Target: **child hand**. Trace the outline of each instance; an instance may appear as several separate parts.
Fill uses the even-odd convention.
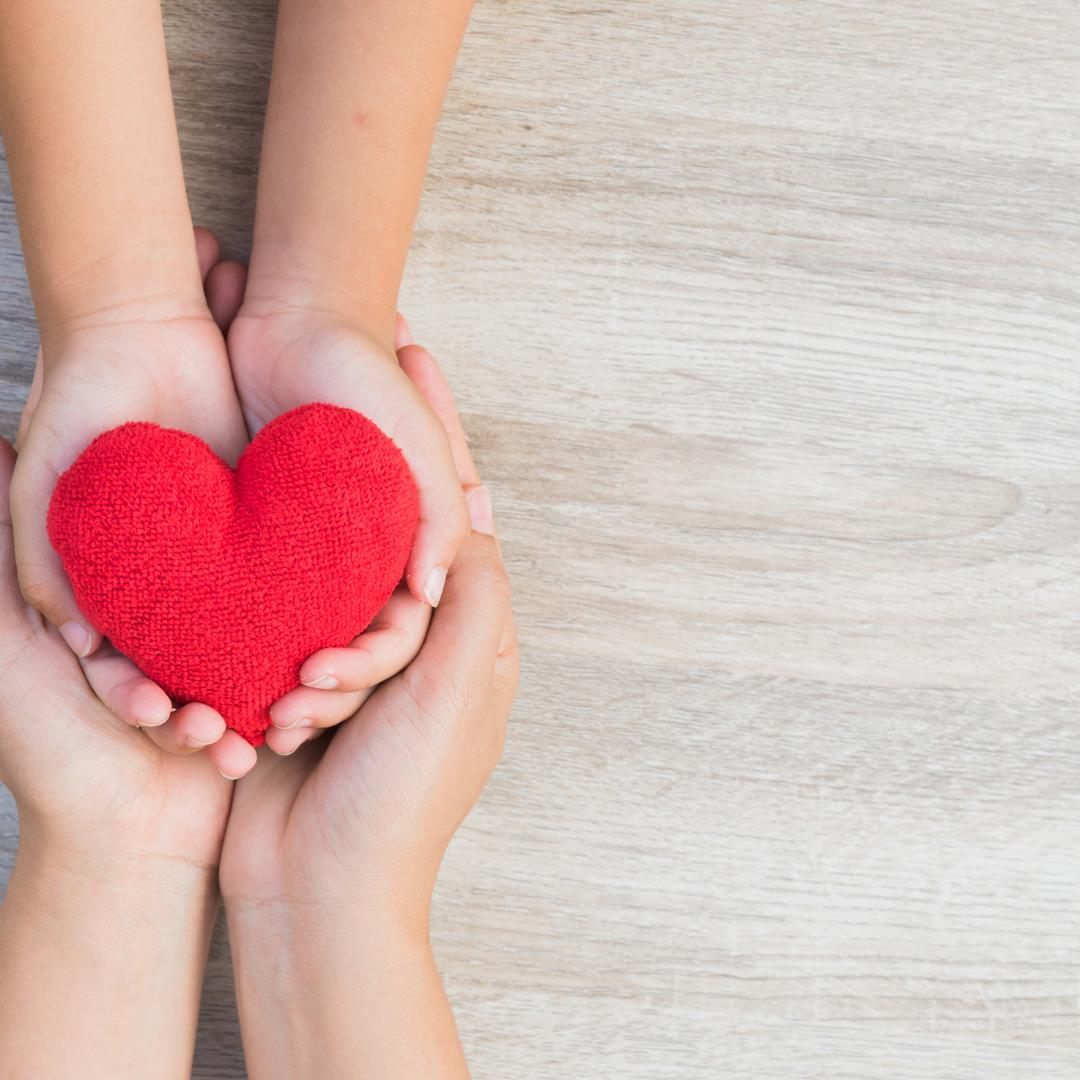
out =
[[[206,706],[173,712],[169,695],[110,647],[100,649],[102,638],[78,609],[64,570],[45,530],[48,505],[57,478],[99,433],[131,420],[146,420],[195,432],[227,460],[234,461],[248,440],[232,384],[221,330],[204,304],[201,309],[171,311],[150,305],[143,311],[107,311],[46,335],[19,433],[19,456],[11,486],[11,505],[19,583],[24,597],[56,626],[78,658],[95,660],[83,665],[87,680],[105,704],[129,724],[142,727],[160,748],[184,753],[208,744],[213,762],[229,777],[239,776],[255,763],[254,751],[238,735],[225,731],[224,720]],[[217,241],[205,230],[195,231],[201,271],[214,295],[215,309],[222,318],[236,311],[242,289],[242,266],[217,262]]]
[[[369,626],[348,647],[322,649],[307,659],[300,669],[300,685],[273,704],[270,710],[273,726],[267,731],[267,745],[277,753],[288,754],[313,733],[340,723],[355,712],[378,684],[398,673],[410,663],[421,648],[433,608],[424,600],[419,600],[403,585]],[[413,345],[406,321],[399,314],[396,336],[398,364],[420,389],[429,404],[469,457],[450,391],[429,354]],[[413,377],[416,371],[427,373],[428,366],[416,367],[418,355],[424,356],[437,377],[437,389]],[[465,469],[464,482],[471,485],[480,483],[471,462],[458,462],[452,440],[451,451],[457,470]]]
[[[279,414],[308,402],[319,401],[354,408],[375,422],[400,448],[410,467],[420,495],[420,520],[405,577],[410,592],[418,601],[437,606],[449,567],[468,528],[468,516],[445,433],[438,420],[396,361],[391,341],[382,339],[382,318],[377,332],[330,310],[247,298],[231,327],[228,338],[230,359],[236,386],[251,435]]]
[[[324,907],[370,905],[372,914],[423,926],[437,869],[447,842],[476,799],[500,755],[518,675],[518,652],[509,605],[508,584],[492,527],[490,498],[477,477],[443,378],[430,355],[412,345],[403,351],[403,365],[444,419],[463,481],[473,483],[468,500],[472,529],[448,575],[445,600],[434,614],[421,652],[403,672],[377,688],[322,752],[314,745],[286,760],[269,760],[237,785],[221,866],[222,889],[232,910],[279,918],[265,906],[280,903],[319,910]],[[289,733],[296,748],[321,733],[314,728]]]

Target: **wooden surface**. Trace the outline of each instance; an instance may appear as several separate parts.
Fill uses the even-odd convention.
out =
[[[449,853],[436,903],[437,948],[477,1078],[517,1080],[723,1078],[755,1080],[1068,1080],[1080,1074],[1080,109],[1080,8],[1072,1],[818,2],[481,0],[445,109],[403,301],[416,331],[451,371],[483,472],[492,482],[516,590],[526,668],[505,761]],[[195,215],[244,254],[272,29],[269,2],[167,4],[178,106]],[[4,431],[13,433],[36,342],[9,196],[0,203],[0,399]],[[219,932],[209,970],[196,1076],[242,1077],[225,941]],[[10,807],[0,829],[6,859],[16,843]]]

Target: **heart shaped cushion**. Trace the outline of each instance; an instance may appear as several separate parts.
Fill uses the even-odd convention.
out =
[[[199,437],[149,423],[128,423],[98,436],[59,479],[49,508],[48,531],[71,581],[78,605],[94,625],[178,702],[199,701],[212,706],[252,745],[261,745],[269,722],[268,705],[298,684],[299,665],[319,648],[348,645],[384,606],[404,573],[418,520],[418,492],[400,450],[370,421],[351,409],[313,403],[283,414],[260,431],[231,470]]]

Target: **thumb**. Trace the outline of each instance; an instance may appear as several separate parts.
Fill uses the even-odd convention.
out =
[[[10,532],[19,588],[24,599],[56,626],[73,652],[80,657],[90,656],[101,643],[101,638],[79,609],[59,556],[53,548],[47,533],[47,520],[49,501],[58,476],[43,456],[35,452],[35,436],[32,428],[24,448],[15,462],[10,482]]]

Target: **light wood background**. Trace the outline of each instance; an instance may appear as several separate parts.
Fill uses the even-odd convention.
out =
[[[478,1079],[1072,1080],[1080,1071],[1080,8],[1073,0],[1006,1],[481,0],[448,98],[402,303],[415,329],[451,372],[482,469],[493,485],[515,587],[526,669],[505,760],[450,852],[438,894],[435,935],[450,994]],[[273,20],[268,0],[166,4],[178,107],[195,218],[219,230],[232,254],[245,254]],[[0,204],[0,416],[10,436],[29,380],[35,336],[7,189]],[[242,1077],[226,943],[219,932],[210,964],[195,1076]],[[0,839],[9,861],[17,830],[8,804]]]

